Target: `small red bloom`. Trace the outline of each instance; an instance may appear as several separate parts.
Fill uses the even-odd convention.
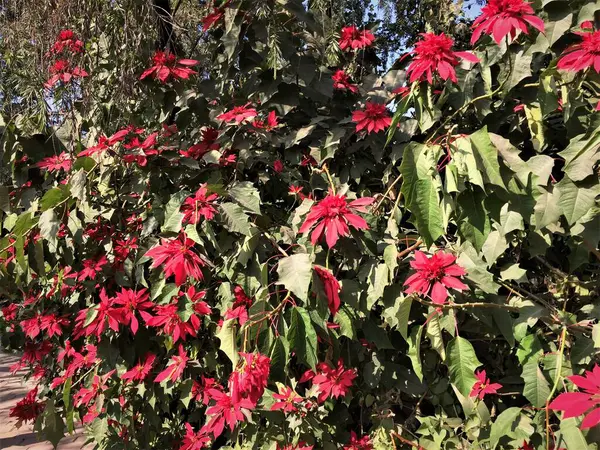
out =
[[[592,31],[574,33],[582,37],[582,42],[569,46],[563,53],[557,64],[557,69],[579,72],[592,67],[598,73],[600,73],[600,31]]]
[[[430,258],[420,251],[416,251],[414,260],[410,262],[411,267],[417,271],[405,280],[404,286],[408,286],[405,292],[410,294],[415,292],[424,295],[430,295],[433,303],[443,305],[446,301],[448,296],[447,287],[461,291],[469,288],[457,278],[466,274],[465,270],[455,263],[456,257],[451,254],[439,251]]]
[[[63,152],[58,155],[53,156],[45,158],[37,164],[37,167],[48,170],[50,172],[57,172],[61,170],[68,172],[72,165],[72,161],[70,156],[67,152]]]
[[[271,131],[279,126],[275,109],[268,114],[266,122],[262,120],[255,119],[252,124],[255,128],[260,129],[267,131]]]
[[[60,53],[64,50],[67,49],[74,53],[79,53],[83,52],[83,42],[76,37],[72,30],[68,29],[65,29],[60,31],[50,51],[52,53],[56,54]]]
[[[212,28],[218,22],[223,18],[224,14],[224,10],[214,7],[212,12],[207,15],[201,19],[202,27],[203,31],[205,32]]]
[[[475,371],[475,375],[477,380],[474,384],[470,393],[470,397],[477,397],[482,400],[486,394],[494,394],[503,386],[498,383],[490,383],[490,380],[486,377],[486,373],[485,369],[480,371]]]
[[[324,199],[312,207],[299,231],[301,233],[307,233],[316,225],[311,235],[311,241],[314,246],[325,232],[327,245],[331,248],[337,243],[339,236],[348,236],[350,232],[348,224],[358,230],[359,229],[367,230],[368,226],[365,220],[354,213],[356,212],[366,212],[366,206],[370,205],[374,199],[370,197],[365,197],[354,200],[348,203],[344,195],[337,195],[330,193]]]
[[[38,388],[37,386],[28,392],[26,396],[15,405],[9,412],[9,417],[17,418],[17,427],[20,427],[21,423],[30,421],[34,422],[44,409],[45,403],[37,400]]]
[[[215,438],[221,435],[226,423],[231,431],[233,431],[238,422],[242,422],[248,417],[250,417],[250,410],[254,409],[254,405],[248,398],[236,398],[227,393],[222,392],[216,389],[209,390],[212,398],[216,401],[215,405],[208,408],[206,413],[210,418],[206,425],[201,429],[208,433],[212,433]]]
[[[342,27],[341,34],[339,41],[340,50],[354,50],[364,48],[370,46],[375,41],[375,37],[371,31],[367,30],[359,30],[356,26],[352,25],[353,26]]]
[[[351,83],[348,75],[345,71],[340,69],[335,72],[332,76],[333,84],[334,89],[344,90],[348,90],[353,93],[358,93],[358,86]]]
[[[144,361],[140,361],[137,365],[122,375],[121,379],[125,381],[132,381],[143,382],[148,375],[152,369],[153,364],[156,359],[156,355],[149,353],[146,356]]]
[[[312,445],[307,445],[303,442],[299,442],[297,445],[289,444],[290,445],[280,446],[278,443],[277,450],[313,450],[314,446]]]
[[[341,289],[338,281],[330,271],[326,269],[319,266],[314,266],[314,269],[323,284],[325,293],[327,297],[329,309],[332,315],[335,316],[340,307],[341,303],[339,293]]]
[[[279,400],[272,405],[271,410],[280,410],[286,413],[294,412],[297,411],[296,405],[304,399],[296,393],[291,387],[279,387],[279,394],[273,394],[273,399]]]
[[[212,388],[223,392],[223,388],[212,378],[204,377],[202,374],[200,382],[194,381],[192,388],[192,395],[196,401],[202,401],[203,404],[208,405],[210,401],[211,397],[209,392]]]
[[[238,398],[248,398],[254,405],[259,401],[263,394],[268,381],[270,369],[270,358],[259,353],[239,353],[241,358],[239,367],[231,373],[229,380],[229,386],[233,397]]]
[[[248,108],[249,102],[246,105],[235,107],[233,109],[219,115],[217,118],[219,120],[237,125],[250,120],[257,116],[257,111],[253,108]]]
[[[216,201],[219,197],[216,193],[208,194],[207,184],[202,184],[193,197],[192,195],[186,199],[181,207],[181,211],[184,215],[184,222],[187,223],[197,224],[202,217],[207,220],[212,220],[217,212],[216,207]]]
[[[203,155],[212,150],[218,150],[220,146],[216,141],[219,136],[219,131],[211,127],[207,127],[201,131],[202,138],[200,143],[192,146],[187,150],[180,150],[180,154],[186,157],[194,159],[200,159]]]
[[[491,35],[498,45],[506,35],[510,35],[510,39],[514,39],[519,30],[528,35],[528,24],[539,30],[540,32],[544,33],[544,23],[542,19],[534,15],[534,11],[528,2],[521,0],[488,0],[487,6],[482,7],[480,16],[475,19],[472,26],[474,30],[471,40],[471,44],[475,44],[480,37],[482,33]]]
[[[10,322],[15,320],[17,316],[17,314],[19,307],[17,304],[13,303],[1,309],[1,311],[3,316],[6,321]]]
[[[185,342],[188,335],[195,337],[196,331],[200,326],[200,320],[197,315],[191,314],[188,321],[185,323],[179,314],[177,304],[170,304],[168,305],[156,305],[155,310],[156,316],[152,317],[149,313],[143,312],[142,315],[148,326],[157,327],[162,327],[163,333],[172,337],[174,343],[180,339]]]
[[[275,160],[273,164],[273,168],[276,173],[280,173],[283,172],[284,168],[283,162],[281,160],[277,159],[278,160]]]
[[[412,52],[415,56],[407,69],[407,74],[410,74],[410,83],[425,78],[431,85],[433,82],[433,74],[436,73],[444,80],[449,79],[454,82],[457,83],[456,73],[454,68],[459,64],[459,57],[474,63],[479,62],[479,59],[473,54],[469,52],[455,52],[451,50],[454,43],[453,39],[442,33],[438,35],[431,33],[422,33],[422,40],[416,43],[415,48]]]
[[[182,444],[179,450],[199,450],[209,445],[212,440],[201,430],[195,433],[190,423],[185,423],[186,433],[183,439]]]
[[[70,63],[66,60],[57,60],[50,68],[51,77],[45,82],[44,87],[49,89],[53,87],[59,81],[65,84],[69,83],[72,79],[76,78],[80,78],[87,77],[88,73],[83,69],[79,67],[75,67],[71,69]]]
[[[227,309],[224,316],[225,320],[233,319],[237,319],[240,325],[242,325],[247,322],[248,318],[248,313],[246,307],[242,306],[234,307]]]
[[[178,238],[166,239],[161,239],[161,243],[148,251],[145,255],[154,259],[151,268],[155,268],[163,265],[166,279],[171,275],[175,275],[175,281],[176,285],[180,286],[190,277],[197,280],[203,280],[203,275],[201,269],[205,264],[198,254],[191,248],[195,245],[194,241],[186,237],[185,233],[181,233]]]
[[[109,139],[105,136],[100,136],[97,144],[82,151],[78,155],[78,157],[89,156],[96,154],[103,153],[109,149]]]
[[[585,414],[585,416],[581,424],[581,429],[585,429],[593,427],[600,423],[600,366],[596,365],[591,371],[586,371],[584,375],[574,375],[566,377],[582,391],[576,392],[566,392],[561,394],[549,404],[549,408],[556,411],[564,411],[563,420]]]
[[[288,194],[294,196],[296,196],[302,194],[303,190],[304,189],[300,186],[290,185],[289,187]]]
[[[594,26],[592,21],[585,21],[581,23],[580,28],[584,30],[594,29],[593,28]]]
[[[84,268],[79,272],[78,277],[78,281],[82,281],[89,278],[93,280],[96,278],[97,273],[101,272],[103,267],[108,263],[108,261],[105,255],[101,255],[101,256],[91,259],[84,260],[83,263]]]
[[[158,80],[163,83],[165,83],[172,77],[176,79],[187,79],[193,74],[198,73],[188,67],[196,65],[200,62],[196,60],[188,59],[179,59],[178,61],[174,54],[158,50],[152,57],[153,66],[144,71],[140,77],[140,81],[149,76]]]
[[[366,102],[365,109],[363,110],[356,110],[353,112],[352,119],[356,124],[356,132],[366,129],[367,133],[383,131],[391,125],[392,119],[389,114],[389,112],[384,104],[370,102]]]
[[[107,383],[108,379],[112,376],[115,371],[116,370],[112,370],[106,374],[102,376],[94,375],[91,386],[89,388],[83,387],[74,393],[73,398],[75,406],[79,406],[83,405],[88,406],[91,401],[97,398],[100,393],[108,389]]]
[[[360,438],[356,434],[354,431],[351,431],[351,437],[350,441],[347,445],[343,447],[343,450],[373,450],[374,447],[369,435],[366,435]]]
[[[194,286],[189,286],[185,294],[188,298],[193,304],[193,309],[197,314],[206,315],[210,314],[212,311],[209,305],[203,300],[206,295],[206,291],[197,291]],[[184,293],[180,291],[179,295],[184,295]]]
[[[106,327],[107,323],[112,330],[116,332],[119,330],[119,323],[123,321],[121,310],[113,306],[114,300],[108,297],[106,291],[103,287],[100,293],[101,302],[96,307],[92,307],[80,310],[76,318],[74,337],[77,338],[83,335],[88,336],[95,335],[99,340]]]
[[[136,334],[139,326],[139,322],[135,313],[137,311],[141,312],[152,308],[155,305],[149,299],[149,295],[146,289],[135,291],[131,289],[122,288],[121,292],[116,294],[114,301],[114,305],[122,305],[119,309],[121,323],[130,327],[133,334]]]
[[[527,441],[523,441],[523,443],[519,448],[518,450],[535,450],[533,446],[529,443]]]
[[[178,355],[173,355],[170,360],[169,364],[165,370],[158,374],[154,381],[159,383],[167,379],[174,382],[180,379],[187,364],[189,358],[182,345],[183,344],[179,344],[178,351]]]
[[[317,386],[319,391],[318,400],[321,404],[323,402],[328,398],[336,398],[345,396],[348,392],[353,383],[353,381],[357,376],[355,368],[345,369],[342,359],[338,359],[337,367],[332,367],[327,364],[319,365],[320,371],[312,379],[313,384]]]
[[[399,95],[403,98],[410,94],[411,88],[411,87],[406,86],[402,86],[393,90],[392,93],[395,95]]]

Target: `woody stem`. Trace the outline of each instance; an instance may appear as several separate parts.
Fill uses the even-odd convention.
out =
[[[335,190],[335,186],[334,184],[328,168],[326,164],[324,164],[323,167],[322,166],[324,172],[325,172],[329,182],[331,189],[332,192],[335,196],[336,191]]]
[[[561,376],[565,343],[567,335],[567,329],[564,325],[560,337],[560,343],[556,366],[556,374],[553,386],[547,398],[545,407],[546,421],[546,449],[550,450],[550,434],[549,411],[549,405],[552,398],[558,386]]]

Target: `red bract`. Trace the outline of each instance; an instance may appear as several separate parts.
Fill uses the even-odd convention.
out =
[[[328,398],[336,398],[345,396],[349,391],[353,381],[357,376],[355,369],[345,369],[342,359],[338,359],[337,367],[332,367],[327,364],[323,364],[318,367],[319,371],[312,379],[313,384],[317,386],[318,390],[318,400],[321,404]]]
[[[112,375],[116,371],[112,370],[106,374],[102,376],[94,375],[90,388],[83,387],[76,391],[73,396],[74,404],[77,407],[83,405],[88,406],[91,401],[97,398],[98,394],[108,389],[107,382]]]
[[[224,15],[224,11],[220,8],[214,7],[212,12],[207,15],[201,19],[202,27],[203,31],[207,31],[214,26],[222,19]]]
[[[122,305],[119,309],[121,323],[130,327],[133,334],[136,335],[139,325],[136,315],[136,311],[141,312],[151,309],[154,305],[149,299],[149,295],[145,288],[139,291],[123,288],[120,292],[116,294],[114,301],[114,305]]]
[[[446,302],[448,295],[447,287],[461,291],[469,288],[457,278],[466,274],[465,270],[455,263],[456,257],[451,254],[439,251],[430,258],[420,251],[416,251],[414,260],[410,262],[411,267],[417,271],[405,281],[404,285],[409,287],[404,291],[409,294],[414,293],[425,295],[430,295],[433,302],[440,305]]]
[[[165,380],[169,380],[174,382],[180,379],[186,366],[189,359],[186,352],[181,344],[179,344],[178,351],[178,355],[174,355],[172,356],[166,369],[157,375],[154,381],[159,383]]]
[[[258,402],[262,396],[265,388],[267,384],[270,370],[270,358],[259,353],[239,353],[241,357],[240,364],[231,374],[229,380],[229,386],[233,397],[248,398],[254,405]]]
[[[273,110],[268,114],[266,122],[262,120],[255,119],[252,124],[255,128],[262,129],[266,131],[271,131],[279,126],[277,118],[276,111]]]
[[[319,266],[314,266],[314,269],[323,284],[324,290],[328,300],[328,304],[330,312],[334,317],[340,307],[341,303],[339,295],[339,291],[341,290],[340,285],[338,281],[330,271],[326,269]]]
[[[345,71],[340,69],[335,72],[332,76],[333,84],[334,89],[347,90],[353,93],[358,93],[358,86],[351,83],[348,75]]]
[[[184,222],[187,223],[197,224],[202,217],[207,220],[212,220],[217,212],[216,205],[217,207],[216,201],[219,197],[216,193],[209,194],[206,184],[202,184],[193,196],[188,197],[181,206],[181,211],[184,215]]]
[[[330,193],[324,199],[312,207],[299,231],[301,233],[307,233],[316,225],[311,234],[311,241],[314,246],[324,233],[325,235],[327,244],[330,248],[335,246],[340,236],[347,236],[350,234],[349,225],[358,230],[367,230],[368,226],[365,220],[354,213],[359,212],[366,213],[366,206],[370,205],[374,199],[370,197],[365,197],[348,202],[344,195],[337,195]]]
[[[103,153],[109,149],[109,139],[105,136],[100,136],[97,144],[82,151],[78,155],[78,157],[89,156],[96,154]]]
[[[186,432],[179,450],[199,450],[210,444],[211,440],[202,430],[195,432],[190,424],[186,422],[185,426]]]
[[[444,80],[449,79],[454,82],[457,83],[456,73],[454,68],[459,64],[459,57],[474,63],[479,62],[478,58],[470,52],[455,52],[451,50],[454,43],[453,39],[447,36],[443,33],[437,35],[433,33],[422,33],[422,40],[416,43],[415,48],[412,52],[414,58],[407,69],[407,74],[410,74],[410,83],[426,78],[429,83],[433,84],[433,76],[435,72]]]
[[[209,392],[212,388],[223,392],[223,388],[213,378],[209,378],[202,375],[200,382],[195,381],[193,382],[192,391],[193,398],[197,401],[200,401],[207,406],[210,401],[211,397]]]
[[[221,114],[217,116],[217,119],[225,122],[232,123],[238,125],[246,121],[250,121],[252,119],[257,116],[257,111],[253,108],[249,108],[250,103],[247,103],[246,105],[235,107],[233,109]]]
[[[202,130],[201,135],[201,142],[192,146],[187,150],[180,150],[180,154],[186,157],[196,159],[200,159],[205,154],[209,151],[214,150],[218,150],[220,146],[216,141],[219,136],[219,131],[211,127],[207,127]]]
[[[203,280],[203,275],[201,269],[205,264],[198,254],[191,248],[195,245],[194,241],[186,237],[185,233],[181,233],[177,238],[167,239],[161,239],[161,243],[148,251],[145,255],[154,259],[151,268],[156,268],[162,265],[165,275],[165,279],[175,274],[175,281],[176,285],[180,286],[190,277],[197,280]]]
[[[105,255],[101,255],[93,259],[88,259],[83,261],[84,268],[79,272],[78,277],[78,281],[82,281],[89,278],[93,280],[96,276],[108,262],[108,261]]]
[[[58,155],[53,156],[45,158],[37,164],[37,167],[48,170],[50,172],[57,172],[61,170],[67,172],[71,169],[72,161],[70,156],[67,152],[63,152]]]
[[[356,124],[356,132],[366,129],[367,133],[383,131],[391,125],[392,119],[389,114],[389,112],[384,104],[382,104],[371,102],[366,102],[365,109],[363,110],[356,110],[353,112],[352,119]]]
[[[583,376],[579,375],[574,375],[566,377],[582,391],[578,392],[567,392],[561,394],[549,404],[549,408],[556,411],[564,411],[563,420],[585,414],[585,416],[581,424],[582,429],[590,428],[600,423],[600,406],[600,366],[596,365],[591,371],[586,371]]]
[[[364,437],[359,438],[354,431],[351,431],[351,438],[349,444],[343,447],[343,450],[373,450],[373,443],[368,435],[362,436]]]
[[[487,377],[485,369],[480,371],[475,371],[475,375],[477,380],[474,384],[470,393],[470,397],[477,397],[482,400],[486,394],[494,394],[503,386],[498,383],[490,383],[490,381]]]
[[[575,32],[582,38],[582,42],[569,46],[563,53],[557,64],[557,69],[579,72],[592,67],[598,73],[600,73],[600,31],[592,31],[587,32]]]
[[[83,42],[76,37],[72,30],[68,29],[65,29],[60,31],[50,51],[55,54],[63,52],[63,50],[67,49],[74,53],[79,53],[83,52]]]
[[[519,30],[528,35],[528,24],[539,30],[540,32],[544,33],[544,23],[542,19],[534,15],[534,12],[529,3],[522,0],[488,0],[488,4],[481,9],[481,15],[474,20],[473,25],[473,33],[470,44],[474,44],[480,37],[482,33],[491,35],[495,41],[499,44],[504,37],[508,35],[513,40]]]
[[[59,81],[65,84],[69,83],[73,78],[83,78],[88,76],[88,73],[83,69],[79,67],[71,68],[70,63],[66,60],[58,60],[51,66],[49,70],[52,75],[45,83],[43,87],[50,89]]]
[[[153,364],[156,359],[156,355],[149,353],[146,356],[144,362],[140,361],[137,365],[128,371],[121,375],[121,379],[125,381],[132,381],[143,382],[148,375],[152,369]]]
[[[314,446],[312,445],[306,445],[305,443],[301,442],[296,445],[291,444],[283,446],[279,446],[279,443],[276,449],[281,450],[313,450]]]
[[[142,80],[149,76],[163,83],[166,83],[171,77],[177,79],[187,79],[193,74],[198,73],[188,67],[196,65],[200,62],[196,60],[188,59],[177,59],[175,55],[171,53],[166,53],[158,49],[152,57],[153,65],[142,73],[139,80]]]
[[[239,324],[243,325],[247,322],[248,318],[248,313],[246,307],[242,306],[237,306],[239,307],[234,307],[230,308],[225,312],[224,316],[224,320],[237,319]]]
[[[1,311],[3,316],[6,321],[13,321],[16,319],[19,306],[14,303],[2,308],[1,307]]]
[[[339,44],[341,50],[354,50],[364,48],[371,45],[374,41],[375,37],[371,31],[367,30],[359,30],[356,26],[352,25],[353,26],[342,27]]]
[[[283,172],[284,168],[283,162],[282,161],[278,159],[279,160],[275,160],[273,164],[273,168],[276,173],[280,173]]]
[[[29,391],[23,399],[18,402],[14,407],[10,409],[9,416],[17,419],[17,427],[20,427],[21,423],[30,421],[34,422],[44,409],[45,403],[37,400],[38,388],[37,386]]]
[[[212,433],[215,438],[221,435],[227,423],[231,431],[233,431],[238,422],[243,422],[245,419],[250,417],[250,410],[254,409],[254,405],[248,398],[233,398],[230,394],[222,392],[216,389],[210,389],[209,392],[212,399],[216,401],[215,405],[208,408],[206,414],[211,417],[201,431],[208,433]]]
[[[83,309],[77,314],[74,335],[75,339],[83,335],[88,336],[94,335],[100,340],[102,334],[106,328],[107,323],[110,328],[116,332],[119,330],[119,323],[123,321],[122,317],[122,313],[120,309],[113,306],[113,299],[109,298],[104,288],[100,291],[100,304],[95,307],[91,307],[87,309]]]
[[[186,341],[188,335],[196,337],[196,331],[200,326],[200,319],[194,314],[190,315],[189,321],[184,322],[179,314],[177,303],[168,305],[157,305],[155,308],[155,316],[153,317],[146,312],[142,313],[147,325],[154,327],[161,327],[164,334],[172,337],[174,343],[180,339]]]
[[[210,314],[212,312],[210,307],[207,303],[203,301],[206,295],[206,291],[197,291],[194,286],[190,286],[185,293],[185,294],[192,303],[193,305],[193,309],[197,314],[206,315]],[[184,293],[180,291],[179,296],[184,295]]]
[[[279,394],[273,394],[273,398],[280,401],[276,401],[271,407],[271,410],[280,410],[287,413],[297,411],[296,405],[303,400],[291,387],[279,387]]]

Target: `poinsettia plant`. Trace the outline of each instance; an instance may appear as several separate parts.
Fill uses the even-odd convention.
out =
[[[0,83],[12,97],[0,97],[3,165],[0,205],[3,235],[0,241],[0,336],[3,347],[22,354],[12,371],[22,370],[35,386],[9,413],[19,423],[30,423],[55,446],[81,423],[95,449],[330,449],[451,448],[591,449],[600,439],[599,325],[596,321],[600,305],[600,126],[598,108],[600,97],[600,5],[586,0],[551,1],[489,0],[469,26],[468,37],[441,32],[433,23],[385,72],[378,56],[387,46],[375,23],[353,23],[321,2],[229,0],[183,10],[192,22],[190,42],[171,19],[157,26],[165,40],[130,34],[127,3],[118,0],[95,16],[74,17],[46,46],[39,76],[22,76],[26,52],[14,52],[5,43]]]

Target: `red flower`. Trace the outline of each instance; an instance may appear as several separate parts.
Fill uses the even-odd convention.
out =
[[[216,208],[215,208],[218,195],[214,193],[212,194],[208,194],[208,190],[206,184],[202,184],[193,197],[192,195],[186,199],[181,207],[181,211],[184,215],[184,222],[187,223],[197,224],[203,216],[207,220],[212,220],[217,212]]]
[[[580,28],[584,30],[589,29],[593,29],[593,22],[591,21],[585,21],[581,23]]]
[[[235,299],[233,307],[243,306],[248,307],[252,306],[253,302],[253,299],[247,295],[242,287],[237,284],[234,288],[234,297]]]
[[[224,15],[224,11],[222,9],[214,7],[212,12],[207,15],[201,19],[202,27],[204,33],[214,26],[217,22],[221,20]]]
[[[359,30],[356,26],[352,26],[342,27],[341,34],[339,41],[340,50],[352,50],[364,48],[371,45],[374,41],[375,37],[371,31],[367,30]]]
[[[88,73],[83,69],[79,67],[75,67],[71,70],[70,63],[66,60],[58,60],[50,67],[49,71],[53,75],[45,82],[44,87],[49,89],[53,87],[59,81],[65,84],[69,83],[73,78],[80,78],[87,77]]]
[[[352,119],[356,124],[356,133],[366,128],[368,135],[372,132],[378,132],[384,130],[391,125],[392,119],[389,115],[389,112],[384,104],[375,103],[373,102],[366,102],[365,109],[363,110],[356,110],[353,112]]]
[[[71,52],[75,53],[79,53],[83,52],[83,42],[75,37],[73,30],[65,29],[60,31],[50,51],[52,53],[58,54],[62,52],[67,47]]]
[[[97,273],[101,272],[103,267],[108,263],[108,261],[105,255],[101,255],[101,256],[91,259],[84,260],[83,263],[84,268],[79,272],[78,277],[78,281],[82,281],[88,278],[95,280]]]
[[[340,296],[339,298],[340,285],[338,281],[330,271],[326,269],[319,266],[313,266],[319,278],[323,284],[325,293],[327,297],[329,309],[332,315],[335,316],[340,307],[341,303]]]
[[[191,314],[188,322],[184,322],[179,314],[177,304],[171,304],[167,305],[156,305],[155,310],[156,316],[152,317],[147,313],[142,313],[147,325],[155,327],[162,327],[163,333],[172,337],[174,343],[180,339],[185,342],[188,335],[195,337],[196,331],[200,326],[200,319],[195,314]]]
[[[18,402],[14,407],[10,409],[9,416],[17,419],[17,427],[20,427],[21,423],[30,421],[34,422],[44,409],[45,403],[37,400],[38,389],[37,385],[35,388],[29,391],[23,399]]]
[[[154,259],[151,268],[155,268],[164,264],[165,279],[174,274],[176,285],[180,286],[190,277],[200,281],[204,278],[201,269],[205,264],[198,254],[193,251],[194,241],[186,237],[185,233],[181,233],[178,238],[166,239],[161,239],[161,243],[148,251],[145,255]]]
[[[234,398],[248,398],[254,405],[259,401],[263,394],[268,381],[270,369],[270,358],[259,353],[239,353],[241,357],[241,363],[239,367],[231,373],[229,380],[230,390]]]
[[[6,321],[10,322],[15,320],[17,316],[17,314],[19,307],[17,304],[13,303],[1,309],[1,311],[3,316]]]
[[[144,362],[140,361],[137,365],[128,371],[123,374],[120,378],[125,381],[132,381],[143,382],[148,375],[152,369],[153,364],[156,359],[156,355],[148,353],[145,358]]]
[[[353,383],[353,381],[357,376],[355,369],[345,369],[341,358],[338,361],[337,367],[333,368],[326,364],[319,365],[320,371],[312,379],[313,384],[317,386],[319,394],[317,399],[320,403],[324,402],[327,398],[336,398],[345,396],[348,392]]]
[[[528,443],[527,441],[523,441],[523,443],[519,448],[518,450],[535,450],[533,446]]]
[[[600,73],[600,31],[590,31],[586,32],[575,32],[582,38],[582,42],[569,46],[563,53],[557,64],[557,69],[579,72],[591,67],[598,73]]]
[[[179,450],[199,450],[210,444],[211,440],[201,429],[197,434],[189,423],[185,423],[186,433],[183,439],[182,444]]]
[[[335,72],[332,76],[333,84],[334,89],[347,90],[353,93],[358,93],[358,86],[351,83],[349,77],[345,72],[345,71],[340,69]]]
[[[486,373],[485,369],[480,371],[475,371],[475,375],[478,380],[474,384],[470,393],[470,397],[477,397],[482,400],[486,394],[494,394],[503,386],[498,383],[490,383],[490,380],[486,377]]]
[[[221,391],[224,389],[212,378],[204,377],[202,374],[200,382],[194,381],[192,388],[192,395],[196,401],[202,401],[203,404],[208,405],[211,398],[209,390],[214,389]]]
[[[291,387],[279,387],[279,394],[273,394],[273,398],[280,401],[274,403],[271,408],[272,411],[276,410],[280,410],[287,413],[298,411],[295,405],[303,400]]]
[[[243,325],[248,319],[248,313],[246,307],[242,306],[237,307],[233,307],[226,310],[224,317],[225,320],[237,319],[240,325]]]
[[[337,195],[330,193],[321,201],[312,207],[299,231],[301,233],[306,233],[316,225],[311,235],[311,241],[314,246],[321,236],[325,233],[327,245],[331,248],[337,243],[339,236],[348,236],[350,232],[348,225],[350,225],[356,229],[368,230],[368,225],[364,219],[354,213],[357,212],[366,212],[365,207],[371,204],[374,199],[370,197],[365,197],[354,200],[348,203],[344,195]]]
[[[78,157],[91,156],[98,153],[102,153],[109,149],[109,139],[105,136],[100,136],[97,144],[82,151],[78,153]]]
[[[45,331],[48,337],[50,338],[54,336],[61,336],[63,332],[62,328],[70,323],[68,319],[64,317],[60,317],[53,313],[41,317],[41,329]]]
[[[403,98],[410,94],[411,88],[412,87],[404,86],[400,86],[392,91],[392,94],[399,95]]]
[[[201,142],[192,146],[187,150],[180,150],[180,154],[186,157],[194,159],[200,159],[206,153],[211,150],[218,150],[220,146],[216,141],[219,136],[219,131],[211,127],[207,127],[201,131],[202,138]]]
[[[412,52],[415,56],[413,60],[408,67],[407,72],[410,76],[410,83],[425,78],[431,85],[433,82],[433,73],[435,72],[444,80],[449,79],[456,83],[457,79],[454,67],[459,64],[459,57],[475,63],[480,60],[470,52],[455,52],[451,50],[454,43],[453,39],[447,36],[443,33],[437,35],[433,33],[422,33],[423,39],[415,44],[415,48]]]
[[[354,431],[351,431],[351,438],[349,444],[343,447],[343,450],[373,450],[373,445],[369,435],[365,435],[359,439]]]
[[[261,120],[255,119],[252,124],[255,128],[262,129],[266,131],[271,131],[279,126],[276,114],[276,111],[273,110],[268,114],[266,122]]]
[[[534,11],[528,2],[521,0],[488,0],[488,4],[481,9],[481,15],[474,20],[472,28],[474,29],[470,44],[474,44],[480,37],[482,33],[491,35],[498,45],[506,35],[510,35],[510,39],[514,39],[519,30],[528,35],[528,30],[527,25],[529,24],[543,33],[544,31],[544,23],[542,19],[534,15]]]
[[[430,258],[420,251],[416,251],[414,260],[410,262],[411,267],[417,271],[405,281],[404,285],[409,287],[404,291],[409,294],[416,292],[425,295],[430,295],[433,302],[441,305],[445,303],[448,296],[447,288],[452,288],[461,291],[469,288],[457,278],[466,274],[465,270],[455,263],[456,257],[451,254],[439,251]]]
[[[284,168],[283,162],[281,160],[277,159],[278,160],[275,160],[273,164],[273,168],[276,173],[280,173],[283,172]]]
[[[277,447],[277,450],[313,450],[314,446],[312,445],[307,445],[303,442],[300,442],[296,445],[291,444],[281,447],[278,443]]]
[[[585,429],[593,427],[600,422],[600,404],[600,367],[596,364],[593,370],[585,372],[584,376],[578,375],[567,376],[569,380],[583,391],[577,392],[570,392],[562,393],[550,403],[549,408],[556,411],[564,411],[563,420],[585,414],[585,417],[581,424],[581,428]]]
[[[153,66],[144,71],[140,77],[140,81],[149,76],[158,80],[163,83],[166,83],[170,77],[178,79],[187,79],[193,74],[198,73],[188,67],[196,65],[200,62],[196,60],[188,59],[177,59],[175,55],[171,53],[166,53],[158,49],[152,57]]]
[[[291,185],[289,186],[288,195],[294,196],[301,195],[303,191],[303,188],[300,186]]]
[[[144,311],[153,307],[155,305],[149,299],[149,295],[146,289],[135,291],[130,289],[122,288],[121,292],[116,294],[114,301],[114,304],[122,306],[119,309],[121,323],[130,327],[133,334],[136,335],[139,325],[138,319],[135,314],[136,311]]]
[[[217,118],[219,120],[231,123],[232,122],[237,125],[250,120],[257,116],[257,111],[253,108],[248,108],[249,102],[246,105],[235,107],[233,109],[219,115]]]
[[[207,303],[203,301],[206,295],[206,291],[196,291],[196,288],[194,286],[190,286],[187,290],[185,294],[188,298],[193,304],[193,309],[197,314],[206,315],[210,314],[212,311],[210,307]],[[184,293],[180,291],[179,295],[184,295]]]
[[[208,408],[206,414],[211,417],[206,425],[201,429],[208,433],[212,433],[215,438],[221,435],[226,423],[231,431],[233,431],[238,422],[243,422],[245,418],[250,416],[250,410],[254,409],[254,405],[248,398],[236,398],[228,394],[215,389],[208,390],[212,398],[216,401],[215,405]]]
[[[179,344],[178,351],[178,355],[173,355],[170,360],[169,364],[165,370],[158,374],[154,381],[159,383],[167,379],[174,382],[180,379],[189,359],[186,352],[181,344]]]
[[[123,321],[121,310],[113,306],[113,299],[109,298],[104,287],[100,293],[101,302],[98,306],[80,310],[76,318],[74,337],[77,338],[83,335],[87,336],[94,335],[99,339],[106,327],[107,322],[112,330],[116,332],[119,330],[119,323]]]
[[[87,406],[93,400],[102,392],[108,389],[107,383],[108,379],[112,376],[115,371],[116,370],[112,370],[106,374],[102,376],[94,375],[90,388],[83,387],[73,394],[74,404],[77,407],[83,405]]]
[[[63,152],[58,155],[53,156],[45,158],[37,164],[37,167],[48,170],[50,172],[57,172],[61,170],[67,172],[71,169],[72,161],[70,156],[67,152]]]

